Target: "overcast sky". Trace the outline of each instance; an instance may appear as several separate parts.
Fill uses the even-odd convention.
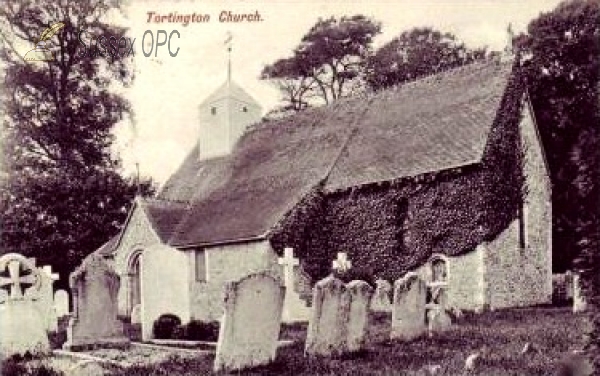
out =
[[[197,106],[226,79],[227,54],[224,44],[228,30],[233,34],[232,70],[234,79],[261,103],[266,113],[279,101],[279,92],[268,83],[257,79],[263,66],[288,55],[319,17],[364,14],[382,22],[382,33],[376,40],[376,47],[413,27],[428,26],[453,33],[470,47],[487,46],[491,49],[500,50],[507,44],[507,24],[512,23],[515,32],[525,31],[528,22],[541,13],[552,9],[560,2],[556,0],[514,1],[381,1],[342,2],[332,1],[281,1],[277,3],[253,1],[131,1],[126,9],[127,17],[123,22],[130,27],[130,36],[135,39],[135,61],[136,79],[134,85],[124,93],[131,101],[136,115],[135,130],[128,121],[118,125],[116,148],[124,162],[125,172],[132,173],[137,160],[142,175],[151,176],[161,184],[175,170],[199,138]],[[145,57],[142,53],[142,38],[146,30],[152,30],[155,39],[159,28],[169,32],[176,30],[180,33],[180,39],[173,36],[171,50],[180,49],[176,57],[169,56],[166,46],[161,46],[156,57]],[[208,14],[211,21],[187,24],[148,22],[148,11],[157,15],[180,14]],[[224,23],[218,21],[221,11],[236,13],[254,13],[258,11],[262,18],[262,22]]]

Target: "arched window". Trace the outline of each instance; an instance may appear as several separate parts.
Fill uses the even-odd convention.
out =
[[[448,265],[447,261],[445,257],[439,256],[435,256],[430,260],[431,276],[432,282],[437,283],[442,283],[448,281]]]

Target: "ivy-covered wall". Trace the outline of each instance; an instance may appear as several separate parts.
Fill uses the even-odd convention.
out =
[[[493,240],[515,219],[522,200],[524,184],[518,126],[520,118],[523,89],[519,73],[512,75],[488,138],[483,158],[480,163],[455,169],[357,187],[342,191],[328,192],[321,185],[314,187],[271,233],[270,240],[275,250],[280,251],[285,245],[294,247],[303,267],[315,281],[327,275],[337,252],[346,252],[353,263],[353,272],[369,278],[382,278],[393,280],[424,263],[433,254],[460,255],[473,250],[480,243]]]

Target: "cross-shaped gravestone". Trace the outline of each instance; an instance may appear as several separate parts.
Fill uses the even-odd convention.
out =
[[[294,282],[294,267],[299,265],[299,259],[295,258],[293,252],[293,248],[284,248],[284,257],[278,259],[278,263],[283,266],[284,270],[284,278],[285,286],[289,289],[293,288]]]
[[[340,272],[345,272],[349,270],[352,266],[351,262],[348,258],[346,253],[342,252],[338,252],[340,253],[337,253],[337,259],[332,261],[332,268],[337,271]]]
[[[7,289],[9,290],[9,297],[13,299],[18,299],[23,297],[23,289],[33,285],[37,282],[37,277],[35,267],[30,269],[30,274],[21,274],[27,268],[25,264],[22,264],[20,260],[14,259],[7,262],[6,267],[8,270],[8,277],[4,277],[0,276],[0,288]],[[4,270],[0,271],[4,273]]]

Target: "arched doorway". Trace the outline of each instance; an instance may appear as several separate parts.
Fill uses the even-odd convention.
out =
[[[133,253],[128,264],[128,296],[127,313],[133,323],[139,322],[139,312],[142,302],[141,290],[142,284],[141,278],[142,260],[142,250]]]

